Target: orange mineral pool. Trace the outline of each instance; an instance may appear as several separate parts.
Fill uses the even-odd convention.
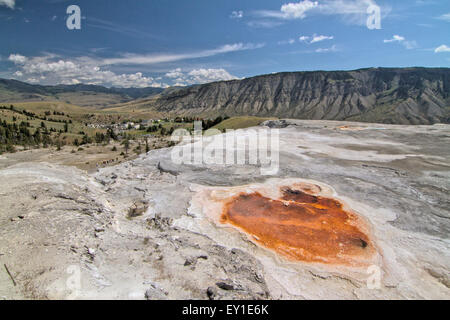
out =
[[[248,193],[242,192],[229,199],[224,204],[220,222],[224,224],[230,224],[249,235],[255,242],[284,256],[291,260],[325,263],[333,263],[351,265],[361,265],[361,262],[372,256],[376,251],[368,235],[362,230],[367,230],[359,217],[354,213],[348,210],[344,210],[341,202],[332,198],[323,197],[307,193],[308,189],[300,190],[295,190],[290,187],[280,187],[281,197],[274,199],[261,195],[258,191]]]

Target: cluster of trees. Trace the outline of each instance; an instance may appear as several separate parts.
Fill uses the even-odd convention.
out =
[[[32,112],[30,112],[26,110],[20,110],[16,109],[13,105],[8,106],[10,107],[4,106],[0,106],[0,109],[7,110],[9,110],[18,114],[21,114],[31,119],[37,119],[45,121],[63,123],[72,123],[72,119],[53,119],[46,116],[52,115],[50,111],[45,111],[45,116],[40,116]],[[53,115],[65,115],[64,112],[59,112],[55,111],[54,110]]]
[[[156,132],[161,129],[163,128],[161,124],[157,124],[159,125],[152,125],[147,128],[146,131],[147,132],[151,133],[152,132]]]
[[[221,116],[216,117],[218,118],[213,119],[209,119],[205,120],[200,118],[190,117],[186,117],[182,118],[177,116],[174,120],[175,123],[191,123],[197,121],[201,121],[202,123],[202,128],[203,130],[207,130],[227,119],[229,119],[228,115],[223,117]],[[147,127],[146,131],[150,133],[160,131],[160,134],[164,136],[165,135],[170,135],[175,131],[174,127],[171,127],[168,129],[159,124],[156,125],[152,125],[148,127]]]
[[[29,119],[38,119],[42,120],[39,127],[34,129],[28,121],[22,121],[18,124],[18,117],[13,116],[13,123],[7,123],[6,120],[0,122],[0,153],[7,152],[15,152],[15,146],[34,147],[41,147],[55,146],[59,149],[66,144],[66,137],[61,138],[61,134],[69,132],[69,124],[72,120],[51,119],[47,117],[51,115],[64,116],[64,112],[51,111],[46,111],[44,118],[34,113],[24,110],[15,109],[13,105],[8,107],[0,105],[0,109],[6,109],[25,116]],[[73,145],[78,146],[89,144],[94,142],[98,144],[108,143],[112,140],[120,140],[112,128],[107,128],[106,133],[98,132],[93,136],[88,136],[85,132],[81,131],[79,133],[83,137],[74,139]],[[175,118],[174,122],[179,123],[191,123],[195,121],[202,121],[203,130],[206,130],[229,118],[220,116],[216,118],[204,120],[200,118],[192,117]],[[146,128],[141,124],[141,130],[148,132],[158,132],[163,136],[171,135],[175,130],[174,126],[167,128],[160,123],[151,125]],[[61,122],[65,124],[63,129],[47,128],[45,121]],[[126,153],[128,153],[130,136],[125,135],[122,142]],[[150,149],[146,138],[145,147],[146,153]],[[136,151],[141,151],[140,142]]]
[[[190,123],[196,121],[201,121],[202,119],[198,117],[176,117],[174,120],[174,122],[179,123]]]
[[[47,127],[45,123],[46,122],[41,121],[40,126],[40,128],[46,132],[48,131],[53,132],[57,132],[61,133],[66,132],[67,134],[68,130],[68,124],[67,121],[64,125],[64,129],[65,130],[61,129],[58,130],[52,127],[49,130]],[[15,121],[14,118],[13,121]],[[29,124],[28,121],[27,123]]]
[[[22,121],[18,126],[16,123],[7,123],[4,119],[4,121],[0,123],[0,153],[7,152],[15,152],[15,145],[30,146],[38,147],[42,144],[45,148],[49,145],[55,145],[61,143],[52,139],[50,133],[47,128],[44,128],[41,133],[41,128],[36,129],[33,135],[30,130],[30,126],[29,122]]]
[[[39,119],[51,122],[66,123],[72,123],[72,120],[69,119],[69,120],[64,119],[63,121],[63,119],[59,119],[45,118],[39,118]]]
[[[114,131],[110,128],[108,128],[106,133],[98,132],[97,131],[94,137],[89,137],[86,133],[82,132],[83,136],[81,140],[81,142],[78,138],[74,139],[73,145],[77,146],[81,146],[82,145],[89,144],[95,141],[98,144],[106,143],[110,143],[111,140],[118,140],[118,138]]]
[[[16,152],[15,146],[32,147],[41,147],[56,146],[59,150],[61,146],[66,144],[65,137],[61,140],[60,138],[62,133],[67,133],[69,130],[69,122],[64,120],[64,129],[58,130],[54,128],[48,128],[45,122],[41,121],[40,126],[33,131],[30,122],[26,121],[17,122],[17,118],[13,116],[13,122],[11,123],[6,122],[6,120],[0,121],[0,154],[4,152]],[[107,133],[97,132],[94,137],[90,137],[84,132],[79,133],[83,135],[81,139],[74,139],[73,144],[76,146],[92,143],[94,141],[97,143],[108,143],[112,140],[119,140],[113,129],[108,128],[106,132]],[[6,109],[17,111],[29,117],[35,116],[31,112],[16,110],[12,106]],[[55,133],[53,137],[51,133]],[[7,107],[0,107],[4,109]]]
[[[218,116],[218,117],[214,119],[202,120],[202,126],[203,130],[207,130],[218,124],[227,119],[229,119],[229,117],[227,116],[221,117],[223,116]]]
[[[53,111],[53,115],[58,115],[63,116],[66,114],[63,112]],[[45,115],[48,116],[52,114],[51,111],[45,111]]]
[[[175,130],[174,127],[169,127],[171,128],[167,129],[164,127],[162,127],[160,133],[160,134],[164,136],[168,135],[172,135],[172,134],[174,131]]]
[[[174,131],[175,130],[173,126],[168,129],[160,124],[156,125],[154,125],[147,127],[146,132],[150,133],[160,131],[160,134],[164,136],[169,135],[171,135]]]
[[[130,141],[132,138],[132,136],[130,135],[125,134],[122,140],[121,145],[123,145],[123,146],[125,153],[123,152],[120,154],[126,157],[131,146]],[[141,141],[139,140],[137,141],[138,145],[137,145],[134,150],[136,154],[140,154],[142,150]],[[144,137],[145,147],[145,151],[146,153],[150,151],[150,146],[147,137]],[[117,151],[117,149],[115,146],[112,151]]]
[[[118,138],[114,131],[110,128],[108,128],[106,133],[97,132],[94,138],[96,143],[100,144],[105,142],[109,144],[110,140],[118,140]]]
[[[220,116],[216,117],[218,118],[213,119],[209,119],[205,120],[201,118],[197,117],[176,117],[174,120],[175,123],[190,123],[196,121],[202,121],[203,129],[206,130],[223,121],[230,118],[227,116],[221,117],[223,116]]]

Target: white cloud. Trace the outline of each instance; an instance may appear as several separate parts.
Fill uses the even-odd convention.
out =
[[[331,40],[335,38],[333,36],[317,35],[314,34],[314,35],[311,41],[310,42],[310,43],[314,43],[319,42],[326,40]]]
[[[392,39],[385,40],[383,41],[384,43],[397,42],[401,42],[405,40],[405,38],[401,36],[397,35],[394,35]]]
[[[311,38],[308,36],[300,36],[299,39],[300,42],[306,42]]]
[[[244,14],[243,11],[239,10],[240,11],[232,11],[231,16],[230,14],[230,18],[235,19],[239,19],[243,18]]]
[[[212,69],[214,68],[206,69],[202,68],[198,69],[194,69],[188,72],[183,72],[180,67],[165,74],[166,77],[174,79],[173,85],[178,86],[183,86],[195,84],[209,83],[210,82],[238,79],[238,78],[230,74],[229,72],[222,68],[218,69]]]
[[[191,53],[173,54],[153,54],[147,55],[125,54],[119,58],[112,58],[104,59],[100,62],[102,65],[125,64],[153,64],[171,62],[183,60],[207,57],[214,56],[220,54],[238,51],[257,49],[263,47],[265,44],[254,44],[250,43],[246,44],[240,43],[236,43],[234,44],[229,44],[213,49],[195,52]]]
[[[388,43],[397,42],[401,44],[407,49],[413,49],[417,47],[418,46],[416,41],[407,41],[405,37],[398,35],[394,35],[391,39],[387,39],[383,40],[384,43]]]
[[[256,15],[267,18],[290,19],[298,19],[298,18],[302,19],[306,17],[306,12],[318,6],[318,2],[316,0],[315,2],[308,0],[304,0],[297,3],[289,3],[281,5],[280,11],[264,10],[256,11]]]
[[[35,84],[39,83],[39,80],[35,78],[27,78],[26,81],[30,83]]]
[[[436,53],[450,52],[450,47],[449,47],[446,45],[442,45],[438,47],[433,51]]]
[[[224,69],[196,69],[189,72],[188,75],[191,78],[188,80],[197,83],[203,83],[217,81],[227,80],[231,80],[236,79],[236,77],[230,74]]]
[[[299,41],[301,42],[310,43],[310,44],[319,42],[327,40],[331,40],[334,39],[334,36],[319,35],[315,34],[312,37],[303,35],[299,37]]]
[[[176,78],[180,78],[184,76],[184,74],[181,69],[182,68],[178,68],[173,70],[165,74],[166,77],[175,79]]]
[[[16,64],[24,64],[27,60],[28,59],[24,56],[19,54],[10,54],[10,57],[9,55],[8,60]]]
[[[318,6],[318,2],[317,1],[313,2],[309,0],[305,0],[297,3],[290,3],[282,5],[281,9],[280,10],[282,13],[284,18],[289,19],[295,19],[299,18],[302,19],[306,17],[306,12]]]
[[[438,17],[438,19],[443,20],[449,22],[450,22],[450,13],[446,13],[448,14],[444,14]]]
[[[367,15],[367,9],[369,6],[376,5],[376,2],[373,0],[326,0],[320,3],[319,9],[325,14],[349,14],[347,15],[355,14],[359,14],[363,13],[363,14]]]
[[[125,74],[118,74],[109,70],[104,70],[91,59],[83,57],[72,60],[67,60],[61,59],[54,55],[49,54],[44,56],[32,57],[25,57],[19,54],[11,54],[9,58],[19,69],[13,75],[17,78],[32,83],[60,84],[75,84],[80,83],[122,87],[161,87],[168,86],[164,83],[158,82],[151,77],[146,77],[140,72]]]
[[[0,0],[0,6],[5,6],[11,8],[9,9],[14,9],[15,5],[15,0]]]
[[[17,68],[13,75],[16,79],[26,81],[31,83],[52,84],[76,84],[80,83],[119,87],[167,87],[169,82],[175,85],[189,85],[217,81],[237,79],[238,78],[222,68],[201,68],[184,71],[180,68],[173,69],[161,77],[144,76],[142,72],[128,73],[119,73],[105,69],[107,67],[100,65],[101,60],[89,57],[82,57],[67,59],[51,54],[33,57],[26,57],[20,54],[10,54],[8,60],[14,63]]]
[[[371,6],[376,5],[375,0],[325,0],[317,1],[303,0],[298,2],[293,2],[282,5],[279,11],[275,10],[264,10],[254,11],[254,14],[260,17],[279,19],[302,19],[310,15],[318,14],[327,15],[339,15],[343,17],[345,22],[348,23],[360,25],[366,25],[368,15],[366,10]],[[381,8],[382,19],[390,13],[391,7],[385,6]]]
[[[319,14],[330,15],[338,15],[342,16],[344,22],[349,24],[353,24],[366,26],[367,24],[368,13],[367,12],[368,8],[372,6],[376,6],[380,7],[381,14],[381,18],[385,18],[391,11],[391,7],[387,6],[388,5],[383,6],[377,5],[376,0],[323,0],[320,4],[317,10]]]
[[[100,58],[85,56],[67,59],[51,54],[47,54],[42,56],[26,57],[20,54],[10,54],[8,60],[14,63],[18,69],[13,76],[33,83],[54,84],[60,83],[67,84],[80,83],[122,87],[168,87],[167,83],[151,77],[145,76],[140,72],[130,73],[117,73],[106,69],[116,65],[148,65],[171,62],[182,60],[208,57],[226,53],[262,48],[265,44],[251,44],[237,43],[233,44],[227,44],[217,48],[190,53],[168,54],[154,54],[142,55],[127,53],[115,58]],[[237,78],[223,69],[196,69],[186,73],[179,68],[166,73],[166,78],[176,83],[192,84],[223,80],[229,80]]]

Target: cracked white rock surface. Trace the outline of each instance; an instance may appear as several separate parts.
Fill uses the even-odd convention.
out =
[[[368,289],[362,274],[355,276],[343,270],[304,263],[288,263],[273,253],[250,242],[246,236],[228,228],[219,228],[203,217],[201,201],[193,201],[200,190],[266,183],[269,178],[260,175],[260,168],[252,165],[210,166],[176,165],[171,162],[170,149],[155,150],[132,161],[103,169],[91,174],[74,168],[49,163],[21,162],[11,165],[14,155],[2,155],[0,159],[0,274],[0,297],[41,299],[84,298],[143,299],[147,298],[188,299],[207,299],[206,288],[216,286],[219,298],[308,299],[378,299],[385,298],[414,299],[449,299],[450,239],[450,182],[450,125],[399,126],[321,121],[287,120],[288,127],[280,129],[280,169],[275,179],[308,179],[329,186],[339,197],[367,219],[373,227],[374,235],[383,255],[381,289]],[[142,215],[134,218],[127,217],[129,208],[137,201],[145,200],[149,206]],[[242,290],[225,290],[217,288],[216,282],[238,283]],[[18,284],[15,288],[2,265],[7,265]],[[357,128],[353,130],[341,130],[344,125]],[[79,272],[79,282],[72,277]]]

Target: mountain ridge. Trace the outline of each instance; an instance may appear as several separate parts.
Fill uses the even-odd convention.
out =
[[[244,79],[210,83],[177,90],[156,99],[153,106],[157,111],[189,115],[200,114],[204,115],[225,114],[229,116],[247,115],[320,120],[346,120],[404,124],[429,124],[443,122],[450,123],[450,68],[429,68],[415,67],[413,68],[369,68],[347,71],[317,71],[285,72],[252,77]]]
[[[59,100],[83,106],[102,106],[120,102],[127,102],[132,100],[150,96],[161,93],[164,89],[160,88],[147,87],[143,88],[119,88],[113,87],[109,88],[98,85],[84,84],[66,85],[62,84],[54,85],[42,85],[32,84],[12,79],[0,79],[0,102],[36,101]]]
[[[0,101],[13,101],[3,95],[5,81],[10,81],[20,94],[20,99],[28,99],[43,93],[47,94],[44,98],[55,98],[83,106],[92,106],[102,108],[108,106],[115,107],[125,103],[132,108],[134,100],[140,109],[147,109],[175,116],[183,115],[188,116],[214,117],[219,115],[273,117],[319,120],[340,120],[404,124],[421,124],[450,123],[450,68],[409,67],[407,68],[366,68],[347,71],[311,71],[283,72],[254,76],[248,78],[214,82],[186,87],[156,88],[109,88],[91,85],[67,85],[47,86],[33,85],[14,80],[0,79]]]

